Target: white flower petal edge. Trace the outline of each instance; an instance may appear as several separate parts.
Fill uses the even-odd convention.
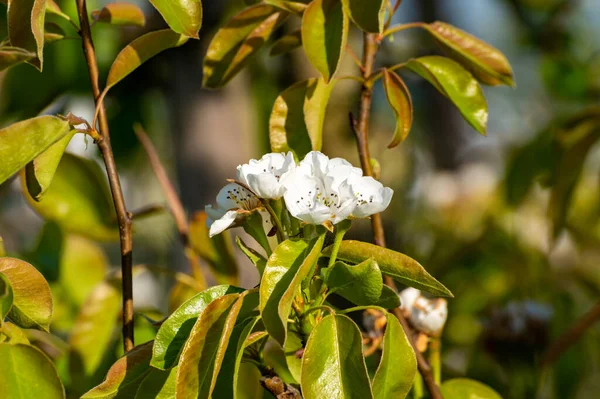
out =
[[[257,197],[241,186],[235,183],[229,183],[218,192],[217,199],[217,208],[213,208],[210,204],[204,208],[207,215],[207,226],[209,226],[209,236],[212,237],[222,232],[233,225],[236,221],[244,218],[246,214],[260,208],[262,204]]]
[[[430,299],[423,297],[418,297],[412,308],[410,319],[411,322],[416,329],[425,333],[431,336],[439,336],[444,328],[448,314],[447,301],[442,298]]]
[[[284,193],[284,188],[280,181],[292,170],[296,168],[293,153],[289,152],[287,154],[281,153],[272,153],[266,154],[259,160],[251,159],[248,164],[239,165],[237,169],[237,180],[246,185],[260,198],[271,199],[281,198]]]
[[[360,218],[364,218],[383,211],[389,206],[394,191],[389,187],[385,187],[378,181],[371,177],[360,177],[350,176],[349,181],[357,200],[357,205],[352,214],[353,217]]]

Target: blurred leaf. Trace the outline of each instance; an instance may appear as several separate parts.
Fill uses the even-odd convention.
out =
[[[503,84],[510,86],[515,87],[512,69],[507,59],[499,50],[492,46],[462,30],[444,22],[437,21],[422,26],[433,36],[443,49],[447,51],[448,55],[463,65],[481,82],[492,86]]]
[[[28,62],[41,71],[43,66],[44,28],[46,4],[46,0],[16,0],[9,3],[7,13],[9,39],[12,46],[21,48],[36,54],[36,58]]]
[[[376,261],[382,273],[392,277],[403,284],[423,290],[438,296],[448,297],[452,297],[452,293],[444,286],[433,277],[415,260],[401,253],[369,243],[350,240],[343,240],[338,253],[337,259],[358,264],[371,258]],[[331,252],[331,246],[324,249],[323,254],[327,257]]]
[[[413,116],[413,108],[410,93],[401,77],[391,70],[383,69],[383,83],[387,99],[395,115],[396,121],[396,126],[393,138],[387,148],[393,148],[400,144],[408,135],[412,126]]]
[[[8,279],[3,273],[0,273],[0,324],[2,323],[11,309],[13,304],[14,297],[12,288]]]
[[[211,238],[209,236],[209,231],[206,222],[207,216],[205,212],[200,211],[195,213],[189,225],[189,234],[191,243],[194,250],[202,259],[208,263],[213,273],[218,284],[237,284],[238,280],[238,269],[231,241],[230,231],[226,231]]]
[[[285,35],[278,39],[272,46],[270,52],[270,56],[275,56],[287,53],[301,46],[302,45],[301,30],[297,30],[293,32]]]
[[[279,244],[268,260],[260,285],[260,309],[263,322],[269,334],[283,346],[285,342],[287,330],[287,320],[296,294],[303,281],[311,271],[318,260],[323,244],[325,235],[321,235],[319,238],[310,243],[304,240],[287,240]]]
[[[304,13],[302,21],[302,43],[305,51],[310,62],[321,74],[326,82],[329,82],[336,72],[338,68],[345,49],[348,33],[349,26],[348,19],[343,10],[342,4],[337,0],[314,0],[309,5]]]
[[[387,1],[385,0],[342,0],[344,7],[346,13],[359,28],[366,32],[377,33],[382,33],[384,26]]]
[[[166,371],[150,368],[150,371],[145,377],[139,386],[134,399],[145,399],[149,398],[160,399],[175,399],[176,378],[178,367],[176,367]]]
[[[328,101],[335,82],[334,80],[328,84],[322,79],[311,78],[305,81],[296,83],[283,91],[275,101],[270,118],[269,126],[271,150],[275,152],[283,152],[292,151],[300,159],[312,150],[320,150],[322,146],[323,125]]]
[[[305,10],[307,8],[307,4],[298,1],[276,0],[265,0],[264,3],[272,5],[286,11],[301,15]]]
[[[68,145],[75,133],[71,132],[61,139],[52,145],[26,165],[25,172],[25,177],[26,185],[30,195],[34,200],[39,201],[50,185],[55,174],[61,159]]]
[[[203,87],[218,88],[226,84],[245,66],[250,59],[269,39],[272,34],[285,20],[289,14],[273,6],[265,4],[257,4],[242,11],[229,20],[217,33],[211,41],[204,60],[203,73]]]
[[[307,399],[334,398],[344,399],[351,398],[362,399],[373,398],[362,349],[362,337],[359,329],[351,319],[343,315],[327,315],[313,330],[308,340],[302,363],[302,379],[301,384],[303,397]]]
[[[71,19],[67,14],[65,14],[54,0],[46,0],[46,13],[49,14],[53,14],[59,16],[64,19],[68,21],[72,20]]]
[[[5,251],[3,238],[0,235],[0,257],[2,257],[6,256],[6,252]]]
[[[407,63],[407,67],[427,80],[442,94],[448,98],[459,110],[466,121],[476,130],[484,136],[486,133],[488,114],[487,103],[482,90],[480,86],[473,76],[459,64],[448,58],[437,56],[426,56],[411,60]]]
[[[182,281],[176,281],[171,290],[169,294],[169,313],[172,313],[184,303],[200,292],[201,290],[197,289]]]
[[[416,357],[411,345],[408,340],[402,327],[396,317],[392,314],[387,313],[387,324],[384,337],[383,346],[383,351],[381,359],[373,380],[372,388],[375,399],[396,398],[400,399],[405,398],[410,390],[416,375],[417,369]]]
[[[51,116],[41,116],[19,122],[0,130],[0,159],[2,159],[0,166],[0,183],[2,183],[47,149],[53,144],[60,140],[70,132],[70,127],[68,122],[57,117]]]
[[[247,257],[257,268],[261,277],[263,275],[267,260],[263,256],[253,249],[247,246],[243,240],[238,236],[236,236],[236,242],[238,246]]]
[[[356,265],[349,265],[342,262],[337,262],[330,268],[324,269],[325,280],[330,291],[328,292],[334,292],[349,300],[357,305],[372,305],[378,302],[382,292],[383,280],[381,272],[376,262],[372,258]]]
[[[105,92],[118,83],[146,61],[163,51],[167,49],[180,46],[187,42],[189,38],[183,35],[176,33],[169,29],[166,29],[147,33],[137,38],[125,47],[117,56],[110,69],[104,91]]]
[[[243,292],[243,289],[226,285],[212,287],[198,294],[184,303],[171,315],[164,322],[161,326],[156,336],[151,363],[152,366],[159,369],[165,370],[174,366],[178,363],[179,356],[199,316],[212,301],[225,295]]]
[[[145,17],[143,12],[137,5],[129,3],[108,3],[100,10],[92,11],[91,16],[96,22],[108,23],[115,25],[129,25],[142,27],[145,26]]]
[[[14,324],[8,321],[4,321],[2,329],[0,329],[0,342],[8,343],[12,345],[17,344],[22,344],[29,345],[31,344],[27,337],[25,333],[21,328]],[[27,330],[30,332],[40,332],[37,330]]]
[[[477,381],[464,378],[455,378],[444,382],[440,387],[445,399],[502,399],[500,395],[491,388]]]
[[[0,71],[1,71],[24,62],[29,61],[35,57],[35,53],[30,52],[26,50],[17,47],[3,46],[0,49]]]
[[[100,384],[82,396],[82,399],[129,399],[133,398],[140,384],[152,369],[149,365],[149,361],[152,349],[152,342],[148,342],[134,348],[114,363],[108,372],[104,381]]]
[[[198,33],[202,24],[203,13],[201,0],[149,0],[152,4],[159,12],[172,30],[180,34],[198,39]]]
[[[271,337],[264,346],[263,354],[266,364],[273,369],[276,374],[287,384],[299,384],[292,375],[286,363],[286,355],[283,348],[274,340]]]
[[[44,39],[47,44],[62,40],[65,38],[66,34],[62,27],[55,23],[49,22],[45,23]]]
[[[243,362],[240,366],[238,374],[238,379],[236,388],[235,399],[262,399],[268,397],[260,383],[261,373],[256,366],[250,363]]]
[[[60,225],[66,232],[76,233],[95,240],[112,240],[118,238],[118,230],[113,205],[105,175],[96,162],[65,153],[59,165],[50,186],[46,191],[43,197],[37,202],[30,197],[25,187],[23,187],[24,195],[33,209],[48,221],[53,221]],[[22,186],[25,186],[26,177],[22,174]]]
[[[8,280],[12,288],[13,296],[13,303],[8,316],[14,323],[23,328],[33,328],[48,331],[51,319],[53,306],[51,293],[48,284],[40,272],[35,269],[31,264],[15,258],[4,257],[0,259],[0,271]]]
[[[2,397],[9,399],[30,399],[34,398],[55,399],[60,399],[65,398],[64,388],[52,363],[41,351],[34,347],[22,344],[16,344],[0,343],[0,387],[2,387]]]

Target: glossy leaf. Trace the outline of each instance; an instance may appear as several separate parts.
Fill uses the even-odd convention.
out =
[[[387,148],[393,148],[400,144],[409,135],[413,120],[413,109],[411,96],[409,91],[401,77],[394,72],[384,68],[383,77],[383,83],[387,100],[395,115],[396,121],[396,125],[393,138]]]
[[[487,103],[482,90],[479,84],[472,75],[459,64],[451,59],[439,56],[428,56],[410,60],[407,64],[407,67],[424,78],[432,84],[439,92],[445,96],[457,107],[464,118],[475,130],[484,135],[486,134],[488,115]]]
[[[203,86],[210,88],[217,88],[225,85],[245,66],[250,59],[269,39],[273,33],[285,20],[289,14],[273,6],[265,4],[257,4],[242,11],[230,19],[216,34],[210,44],[204,60],[203,73]]]
[[[269,129],[271,148],[273,152],[284,152],[293,151],[299,159],[312,150],[320,150],[322,146],[323,125],[328,101],[335,82],[333,81],[328,84],[322,79],[313,78],[292,85],[280,94],[275,101],[270,118]]]
[[[107,80],[105,91],[108,90],[127,76],[142,64],[159,53],[167,49],[180,46],[187,42],[189,37],[176,33],[168,29],[146,33],[133,41],[122,50],[117,56],[110,69]]]
[[[301,15],[305,10],[307,8],[307,4],[298,1],[278,0],[265,0],[264,3],[272,5],[289,12]]]
[[[304,13],[302,21],[302,43],[305,51],[310,62],[321,74],[326,83],[335,75],[340,63],[345,49],[348,33],[349,25],[347,16],[343,11],[342,3],[337,0],[314,0],[309,5]]]
[[[383,280],[381,272],[376,262],[372,259],[369,259],[357,265],[349,265],[342,262],[337,262],[329,269],[324,269],[325,279],[330,291],[338,294],[349,300],[357,305],[372,305],[378,302],[381,296],[383,287]]]
[[[201,0],[149,0],[163,17],[169,26],[174,32],[197,39],[202,23],[202,19],[203,13]]]
[[[66,153],[61,160],[52,180],[52,185],[48,188],[40,201],[36,201],[27,194],[25,173],[22,173],[22,183],[24,195],[33,209],[48,221],[55,221],[64,231],[75,233],[96,240],[112,240],[118,238],[118,231],[114,209],[108,186],[107,180],[99,165],[95,162]]]
[[[46,44],[51,43],[65,39],[66,34],[62,27],[55,23],[45,23],[44,38]]]
[[[147,373],[138,388],[134,399],[144,399],[148,398],[159,399],[175,399],[176,377],[178,369],[177,367],[165,371],[152,368],[149,373]]]
[[[8,279],[4,274],[0,273],[0,324],[3,321],[11,309],[13,304],[14,296],[12,288]]]
[[[107,23],[115,25],[129,25],[143,27],[145,24],[145,17],[143,12],[137,5],[129,3],[109,3],[100,10],[92,11],[91,16],[97,22]]]
[[[264,268],[265,270],[267,260],[259,253],[253,249],[247,246],[243,240],[238,236],[236,236],[236,243],[241,250],[246,256],[257,268],[261,277],[264,272]]]
[[[284,345],[287,331],[287,321],[294,298],[302,283],[311,271],[319,258],[325,236],[321,235],[318,239],[310,243],[304,240],[286,240],[280,244],[269,258],[260,285],[260,309],[263,322],[270,335],[282,345]]]
[[[29,399],[33,398],[56,399],[60,399],[65,398],[65,394],[64,389],[52,362],[38,349],[32,346],[21,344],[16,344],[0,343],[0,387],[2,397],[13,399]]]
[[[184,303],[168,318],[164,321],[156,335],[151,364],[155,368],[165,370],[174,366],[178,363],[179,356],[199,316],[212,301],[225,295],[242,292],[243,290],[239,288],[226,285],[212,287],[198,294]]]
[[[9,2],[7,12],[9,40],[12,46],[18,47],[36,54],[36,57],[28,62],[41,71],[43,67],[44,29],[46,5],[46,0],[17,0]]]
[[[271,56],[275,56],[287,53],[301,46],[302,45],[301,30],[297,30],[293,32],[285,35],[280,38],[275,42],[271,48],[270,53]]]
[[[302,376],[301,385],[304,398],[309,399],[319,399],[325,397],[329,399],[348,399],[352,398],[361,399],[373,398],[366,366],[362,351],[362,337],[359,329],[351,319],[343,315],[328,315],[313,330],[308,340],[302,363]]]
[[[1,71],[24,62],[29,61],[35,58],[35,53],[16,47],[4,46],[0,48],[0,71]]]
[[[106,376],[105,380],[101,384],[84,394],[81,399],[130,399],[134,397],[139,386],[143,380],[150,372],[149,360],[151,356],[152,346],[152,342],[148,342],[134,348],[112,365]]]
[[[338,253],[337,259],[357,264],[371,258],[376,261],[382,273],[392,277],[403,284],[423,290],[438,296],[451,297],[452,295],[450,291],[433,277],[415,260],[401,253],[369,243],[359,241],[347,240],[343,240]],[[324,255],[330,255],[332,247],[328,247],[323,251]]]
[[[372,386],[374,397],[376,399],[396,398],[400,399],[405,398],[410,390],[416,375],[417,369],[417,364],[415,354],[400,323],[394,315],[388,313],[387,318],[387,324],[384,336],[382,356],[377,370],[373,379]]]
[[[56,117],[50,116],[41,116],[16,123],[0,130],[0,159],[2,159],[0,166],[0,184],[2,183],[51,146],[69,134],[70,127],[68,122]]]
[[[507,59],[498,49],[460,29],[444,22],[437,21],[430,24],[424,24],[423,26],[447,52],[449,56],[457,61],[467,68],[479,81],[489,85],[497,85],[504,84],[514,87],[515,85],[512,69]]]
[[[355,24],[361,29],[366,32],[377,33],[382,33],[385,21],[386,4],[387,0],[342,0],[343,5],[346,12]]]
[[[12,306],[8,314],[8,316],[14,323],[23,328],[33,328],[48,331],[51,319],[53,306],[51,292],[47,282],[41,274],[30,264],[24,261],[13,258],[5,257],[0,259],[0,271],[8,280],[12,288],[13,296]]]
[[[301,382],[302,366],[302,357],[298,357],[297,353],[303,349],[306,343],[299,334],[292,331],[288,331],[284,345],[285,361],[289,370],[289,371],[297,383]]]
[[[444,382],[440,387],[445,399],[503,399],[496,391],[486,385],[474,380],[463,378],[455,378]]]

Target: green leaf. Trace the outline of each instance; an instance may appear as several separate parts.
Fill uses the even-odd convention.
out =
[[[304,348],[305,343],[300,335],[292,331],[288,331],[284,345],[285,361],[289,370],[289,371],[297,383],[301,382],[302,366],[302,358],[297,356],[296,353]]]
[[[3,324],[3,327],[0,331],[0,342],[3,342],[13,344],[22,344],[29,345],[31,344],[24,330],[9,321],[5,321]],[[38,330],[27,330],[29,334]]]
[[[312,150],[320,150],[322,146],[323,125],[328,101],[335,82],[334,80],[328,84],[322,79],[311,78],[305,81],[299,82],[291,86],[281,93],[275,101],[270,118],[269,129],[271,148],[273,152],[283,152],[292,151],[300,159]]]
[[[48,331],[51,319],[53,306],[51,292],[47,282],[41,274],[30,264],[24,261],[13,258],[5,257],[0,259],[0,271],[8,280],[12,288],[13,296],[13,303],[8,316],[14,323],[23,328],[33,328]]]
[[[259,253],[253,249],[247,246],[247,244],[238,236],[236,236],[236,243],[241,250],[246,256],[257,268],[261,277],[263,275],[267,260]]]
[[[244,362],[240,366],[238,374],[238,380],[236,390],[235,399],[262,399],[267,396],[260,382],[262,375],[258,368],[252,364]]]
[[[452,297],[452,293],[444,286],[433,277],[415,260],[401,253],[392,250],[368,243],[350,240],[345,240],[341,243],[337,258],[341,260],[357,264],[365,261],[371,258],[376,261],[382,273],[392,277],[403,284],[423,290],[438,296]],[[327,256],[331,253],[332,247],[330,245],[322,253]]]
[[[386,7],[387,1],[383,0],[342,0],[346,13],[359,28],[366,32],[377,33],[382,33],[384,28]]]
[[[27,164],[25,170],[25,179],[27,188],[30,195],[34,200],[39,201],[50,185],[65,151],[75,132],[71,132],[50,147],[32,161]]]
[[[391,70],[383,69],[383,83],[387,99],[396,117],[396,126],[393,138],[387,148],[393,148],[400,144],[409,135],[413,120],[413,109],[411,96],[409,91],[401,77]]]
[[[133,41],[122,50],[117,56],[110,69],[104,91],[105,92],[122,80],[142,64],[159,53],[167,49],[181,46],[190,39],[186,36],[176,33],[169,29],[165,29],[144,34]]]
[[[50,22],[45,23],[44,37],[45,43],[49,44],[58,41],[65,39],[66,34],[62,27],[55,23]]]
[[[283,36],[276,41],[271,48],[270,53],[271,56],[275,56],[287,53],[301,46],[302,45],[301,30],[297,30]]]
[[[151,364],[154,367],[163,370],[169,369],[177,364],[181,351],[191,332],[199,316],[212,301],[225,295],[243,292],[243,289],[226,285],[212,287],[194,296],[183,304],[164,321],[156,335]]]
[[[310,62],[321,74],[326,82],[329,82],[331,78],[335,75],[341,61],[345,49],[348,33],[349,25],[347,16],[343,11],[342,3],[337,0],[314,0],[309,5],[304,13],[302,21],[302,41],[304,49]]]
[[[129,3],[109,3],[100,10],[92,11],[91,16],[96,22],[107,23],[115,25],[128,25],[141,27],[145,26],[145,17],[143,12],[137,5]]]
[[[5,251],[3,238],[0,235],[0,257],[2,257],[6,256],[6,251]]]
[[[46,0],[46,13],[56,15],[68,21],[72,20],[71,19],[67,14],[65,14],[54,0]]]
[[[485,136],[488,117],[487,103],[480,85],[474,77],[458,63],[448,58],[439,56],[427,56],[411,60],[407,63],[407,67],[427,80],[442,94],[448,98],[458,109],[466,121],[476,130]]]
[[[152,341],[137,346],[127,353],[113,364],[107,374],[105,379],[102,383],[83,395],[81,399],[129,399],[133,398],[139,386],[143,380],[152,370],[149,364],[152,348]]]
[[[11,309],[13,304],[14,296],[12,288],[8,279],[4,274],[0,273],[0,325]]]
[[[314,329],[310,336],[303,356],[301,385],[304,398],[309,399],[318,399],[322,398],[335,399],[348,399],[352,398],[361,399],[373,398],[366,366],[362,351],[362,337],[359,329],[351,319],[343,315],[328,315]]]
[[[246,217],[244,221],[243,226],[244,231],[248,234],[264,249],[267,254],[270,254],[271,250],[270,244],[265,230],[262,217],[259,212],[253,212]]]
[[[228,294],[212,301],[204,310],[196,322],[182,351],[176,383],[176,396],[181,399],[210,398],[213,392],[230,337],[244,300],[244,294]]]
[[[300,15],[306,10],[307,4],[300,2],[296,1],[278,0],[265,0],[264,3],[269,4],[286,11]]]
[[[321,235],[317,239],[310,243],[304,240],[286,240],[280,244],[269,258],[260,285],[260,309],[263,322],[270,335],[282,345],[284,345],[287,331],[287,321],[295,295],[299,292],[302,282],[308,275],[318,260],[323,244],[325,235]]]
[[[151,370],[145,377],[139,386],[134,399],[145,399],[149,398],[158,399],[175,399],[176,377],[178,369],[179,368],[175,367],[167,371],[151,368]]]
[[[386,309],[393,309],[401,305],[400,300],[397,293],[391,288],[386,285],[383,285],[381,295],[378,301],[372,304],[374,306],[378,306],[382,307]]]
[[[2,159],[0,166],[0,184],[2,183],[47,149],[52,145],[66,136],[70,131],[70,127],[68,122],[62,119],[51,116],[41,116],[16,123],[12,125],[0,130],[0,159]]]
[[[204,60],[203,73],[203,86],[209,88],[219,88],[228,83],[249,61],[251,56],[255,54],[269,39],[273,33],[285,20],[289,14],[273,6],[265,4],[257,4],[242,11],[229,20],[216,34],[210,44]]]
[[[383,351],[380,363],[373,379],[372,388],[375,399],[397,398],[400,399],[405,398],[410,390],[415,378],[417,370],[417,364],[415,354],[409,342],[401,325],[394,315],[388,313],[387,318],[387,324],[384,337],[383,346]]]
[[[479,39],[447,23],[437,21],[432,23],[422,25],[436,40],[447,53],[451,57],[463,65],[481,82],[492,86],[503,84],[514,87],[515,85],[512,69],[507,59],[499,50]]]
[[[486,385],[474,380],[463,378],[455,378],[444,382],[440,388],[445,399],[503,399],[496,391]]]
[[[21,48],[37,55],[36,57],[28,62],[33,65],[42,72],[43,66],[44,28],[45,18],[46,0],[16,0],[9,3],[7,12],[9,40],[12,46]]]
[[[383,288],[383,280],[381,272],[376,262],[372,259],[369,259],[357,265],[349,265],[342,262],[337,262],[329,269],[324,269],[325,279],[330,291],[338,294],[356,304],[361,306],[372,305],[378,302],[381,296]]]
[[[201,0],[149,0],[152,4],[159,12],[172,30],[180,34],[197,39],[202,23],[203,12]]]
[[[16,47],[4,46],[0,48],[0,71],[1,71],[24,62],[29,61],[36,57],[35,53]]]
[[[16,344],[0,343],[0,387],[2,387],[2,397],[13,399],[29,399],[33,398],[56,399],[60,399],[65,398],[65,394],[64,389],[52,362],[39,350],[32,346],[21,344]]]

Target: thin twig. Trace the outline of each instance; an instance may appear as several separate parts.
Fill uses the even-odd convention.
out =
[[[368,131],[372,100],[372,80],[370,79],[372,74],[376,55],[379,49],[378,35],[365,33],[363,47],[363,75],[364,83],[361,90],[359,119],[357,120],[350,114],[350,122],[355,135],[362,169],[364,174],[368,176],[373,176],[370,160],[368,141]],[[412,347],[413,347],[416,357],[419,371],[422,376],[428,391],[432,399],[444,399],[438,386],[435,382],[431,367],[430,366],[416,347],[411,329],[399,308],[394,308],[393,313],[401,324]],[[380,213],[371,216],[372,231],[375,243],[380,246],[384,247],[386,246],[384,229]],[[395,284],[392,278],[385,276],[385,284],[396,290]]]
[[[181,240],[184,246],[184,251],[190,265],[191,271],[194,278],[201,287],[206,287],[206,281],[201,269],[200,261],[192,246],[189,234],[189,226],[187,216],[180,199],[161,162],[156,149],[140,125],[136,124],[134,128],[135,133],[146,152],[150,161],[153,170],[160,184],[167,201],[170,210],[174,218],[179,234]]]
[[[100,106],[99,117],[99,123],[101,139],[97,143],[103,158],[108,177],[119,226],[121,251],[122,290],[123,300],[123,344],[126,352],[134,348],[133,301],[132,272],[132,241],[131,218],[127,211],[112,149],[106,112],[104,106]],[[79,32],[82,38],[82,45],[88,69],[95,102],[97,103],[101,92],[99,85],[99,75],[94,46],[89,23],[86,0],[76,0],[77,9],[81,28]]]
[[[166,209],[164,205],[157,204],[148,205],[134,210],[130,212],[132,220],[137,220],[164,212]]]

